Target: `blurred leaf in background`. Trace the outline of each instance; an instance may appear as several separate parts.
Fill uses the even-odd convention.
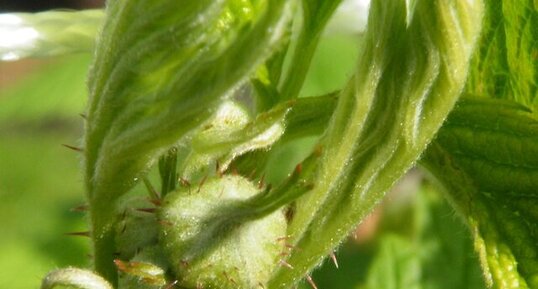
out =
[[[86,55],[76,55],[67,57],[45,60],[32,60],[9,63],[0,63],[0,241],[0,271],[3,275],[0,279],[0,288],[37,288],[43,275],[53,268],[69,266],[88,266],[89,239],[70,237],[66,233],[88,230],[84,215],[70,209],[83,204],[83,188],[80,173],[80,160],[76,153],[65,148],[62,144],[76,145],[81,135],[83,120],[79,115],[83,111],[86,95],[85,80],[90,58]]]

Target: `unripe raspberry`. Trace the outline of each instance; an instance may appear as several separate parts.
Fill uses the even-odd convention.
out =
[[[248,209],[237,207],[237,204],[259,193],[259,189],[247,179],[239,176],[224,176],[209,179],[199,187],[182,188],[168,195],[164,201],[160,215],[161,233],[161,243],[181,287],[192,289],[200,288],[241,289],[263,288],[277,264],[279,256],[283,248],[282,243],[278,241],[280,237],[285,236],[287,224],[283,212],[279,210],[258,220],[246,221],[239,216]]]

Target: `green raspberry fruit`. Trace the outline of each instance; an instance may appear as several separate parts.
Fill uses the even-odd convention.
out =
[[[259,193],[259,189],[248,180],[239,176],[224,176],[209,179],[200,187],[183,188],[167,195],[160,213],[161,235],[161,243],[181,287],[192,289],[200,288],[241,289],[263,288],[279,260],[279,255],[283,250],[283,245],[279,238],[285,236],[287,224],[284,213],[280,210],[260,219],[248,221],[240,216],[249,209],[240,206],[241,202]]]

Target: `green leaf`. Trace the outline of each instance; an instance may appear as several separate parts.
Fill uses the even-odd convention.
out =
[[[180,1],[159,0],[155,1],[111,1],[107,7],[106,21],[98,42],[93,66],[89,79],[90,97],[87,110],[88,119],[85,136],[85,178],[90,205],[95,247],[95,265],[98,272],[114,283],[116,272],[111,260],[114,253],[112,229],[115,217],[114,204],[117,198],[129,190],[144,173],[157,157],[207,120],[217,108],[220,102],[245,80],[249,75],[278,45],[291,13],[290,6],[294,1],[249,1],[239,0],[217,1]]]
[[[495,288],[538,288],[538,205],[538,119],[524,107],[505,100],[464,99],[453,112],[424,156],[422,163],[446,189],[446,193],[456,208],[468,223],[475,239],[475,247],[480,257],[487,284]]]
[[[530,107],[538,108],[538,28],[538,2],[531,0],[522,0],[520,1],[486,1],[486,10],[484,22],[484,31],[477,52],[473,58],[471,72],[466,91],[470,94],[482,97],[508,99]]]
[[[301,249],[292,251],[286,261],[296,269],[278,268],[270,284],[270,288],[286,288],[295,284],[311,270],[343,240],[358,221],[366,216],[388,188],[411,167],[433,137],[458,98],[465,82],[468,63],[480,27],[482,7],[481,1],[417,1],[411,19],[404,1],[372,1],[369,22],[356,75],[340,95],[336,109],[322,142],[323,150],[318,171],[312,178],[315,183],[314,190],[298,200],[294,217],[289,227],[290,243]]]

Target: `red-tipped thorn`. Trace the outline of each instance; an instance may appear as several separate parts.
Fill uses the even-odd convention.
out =
[[[287,236],[283,236],[276,239],[278,241],[288,240],[292,237],[289,235]]]
[[[88,231],[82,231],[80,232],[70,232],[65,234],[65,235],[72,236],[87,237],[91,237],[91,233]]]
[[[295,268],[292,265],[283,260],[280,260],[280,265],[293,270]]]
[[[190,187],[191,185],[191,184],[188,180],[181,177],[179,177],[179,182],[181,186],[186,187]]]
[[[310,275],[308,275],[307,274],[306,279],[313,289],[318,289],[315,283]]]
[[[154,213],[156,212],[156,208],[137,208],[136,210],[140,212],[150,213]]]
[[[149,199],[150,202],[154,205],[160,207],[162,204],[161,200],[159,199]]]
[[[170,222],[165,220],[159,220],[158,223],[164,226],[170,227],[173,226],[173,223]]]
[[[331,258],[334,264],[337,269],[339,268],[339,264],[338,264],[336,256],[334,252],[331,252],[330,254],[330,258]]]
[[[89,206],[85,204],[83,205],[81,205],[73,208],[69,211],[76,212],[84,212],[88,210],[89,208]]]
[[[83,152],[85,151],[81,148],[65,144],[62,144],[62,146],[63,146],[74,151],[79,152]]]
[[[285,247],[291,250],[301,251],[302,250],[298,247],[290,244],[288,244],[286,242]]]
[[[302,165],[300,162],[295,168],[295,173],[300,174],[302,171]]]
[[[229,276],[224,270],[223,272],[222,272],[225,277],[227,280],[235,285],[237,285],[236,281],[232,278],[230,277]]]
[[[197,192],[200,192],[201,189],[207,179],[207,174],[206,177],[205,175],[201,181],[200,180],[199,186]]]
[[[119,259],[114,259],[113,261],[116,266],[118,269],[119,270],[123,272],[127,271],[127,269],[128,265],[124,262]]]

